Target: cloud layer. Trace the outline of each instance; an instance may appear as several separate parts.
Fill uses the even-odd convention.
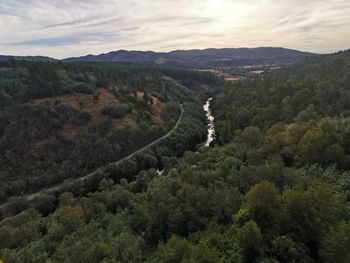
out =
[[[281,46],[315,52],[338,50],[350,47],[350,2],[346,0],[311,0],[305,1],[295,0],[165,0],[12,0],[0,0],[0,53],[16,55],[47,55],[59,58],[92,53],[96,54],[119,49],[169,51],[167,50],[215,47],[232,47]]]

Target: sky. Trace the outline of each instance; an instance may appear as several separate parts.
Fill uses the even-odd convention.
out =
[[[0,0],[0,54],[15,55],[43,55],[60,58],[90,54],[98,54],[120,49],[164,51],[179,49],[238,47],[256,47],[265,46],[284,47],[313,52],[330,52],[350,48],[350,0],[345,0]]]

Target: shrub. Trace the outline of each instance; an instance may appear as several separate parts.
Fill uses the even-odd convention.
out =
[[[116,102],[108,104],[102,108],[101,113],[105,115],[107,115],[113,118],[121,118],[125,116],[127,114],[132,112],[132,108],[129,105],[125,104],[117,104]]]
[[[78,82],[65,87],[64,90],[67,93],[72,93],[74,92],[88,94],[93,94],[95,93],[96,85],[91,83],[86,83]]]
[[[80,112],[75,116],[71,119],[71,122],[78,125],[84,125],[88,123],[91,119],[91,117],[92,117],[90,113],[86,111],[82,111]]]

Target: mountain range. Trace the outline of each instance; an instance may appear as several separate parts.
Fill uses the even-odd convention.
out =
[[[18,56],[4,55],[0,55],[0,62],[3,61],[8,61],[9,59],[22,60],[37,62],[55,62],[59,61],[57,59],[45,56]]]
[[[124,50],[114,51],[97,55],[89,55],[78,57],[71,57],[62,60],[62,62],[115,62],[141,64],[148,64],[172,66],[178,67],[197,68],[226,67],[270,64],[289,64],[297,62],[312,54],[307,52],[277,47],[260,47],[258,48],[227,48],[217,49],[213,48],[200,50],[199,49],[189,50],[178,50],[167,52],[139,51],[130,51]],[[13,59],[20,59],[38,61],[58,61],[54,58],[39,56],[31,56],[21,57],[17,56]],[[0,61],[8,60],[10,56],[0,56]]]

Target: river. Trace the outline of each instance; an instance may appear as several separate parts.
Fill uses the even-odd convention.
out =
[[[208,124],[208,132],[207,139],[205,143],[205,147],[208,147],[215,139],[215,133],[214,118],[212,115],[212,113],[210,107],[210,103],[212,99],[213,98],[209,98],[204,105],[203,108],[206,113],[207,120]]]

